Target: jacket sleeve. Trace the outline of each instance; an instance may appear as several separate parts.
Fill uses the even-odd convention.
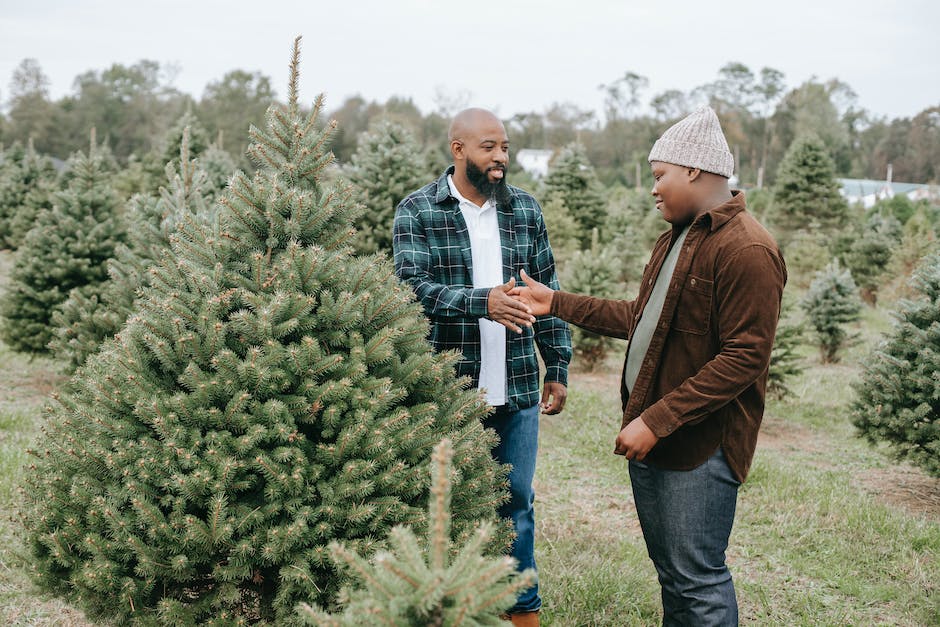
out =
[[[477,288],[457,287],[435,282],[432,273],[432,257],[427,236],[427,231],[412,200],[406,198],[397,208],[393,226],[393,247],[395,270],[398,277],[413,289],[428,316],[480,318],[488,315],[488,299],[490,288]]]
[[[628,339],[630,331],[633,327],[633,318],[636,307],[636,301],[631,301],[599,298],[560,291],[556,291],[553,296],[551,307],[551,314],[591,332],[620,339]]]
[[[707,416],[733,400],[756,381],[768,367],[786,278],[786,270],[781,258],[765,246],[756,243],[737,251],[721,264],[715,285],[720,351],[694,375],[645,410],[640,416],[658,438],[668,436],[684,424]]]
[[[568,367],[572,356],[571,332],[567,324],[556,316],[539,316],[533,326],[537,347],[546,367],[544,382],[557,382],[567,386]],[[532,254],[529,260],[527,271],[536,281],[543,283],[557,290],[559,286],[553,254],[544,222],[540,216]]]

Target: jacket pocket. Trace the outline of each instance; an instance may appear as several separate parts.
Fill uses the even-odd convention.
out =
[[[674,327],[676,331],[700,335],[706,334],[709,330],[712,307],[713,287],[713,281],[689,274],[686,278],[677,306]]]

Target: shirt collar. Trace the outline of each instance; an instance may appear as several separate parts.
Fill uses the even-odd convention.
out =
[[[451,164],[437,181],[437,189],[435,197],[435,204],[442,204],[448,199],[453,197],[451,193],[448,181],[449,177],[455,172],[455,167]]]
[[[732,190],[732,198],[721,204],[703,213],[699,218],[700,219],[707,215],[710,222],[710,231],[714,232],[720,228],[738,214],[746,209],[745,194],[742,190]]]
[[[477,209],[482,212],[493,207],[493,204],[488,198],[481,207],[475,203],[461,195],[452,179],[452,174],[449,170],[446,176],[447,182],[450,193],[450,195],[457,199],[459,204],[466,204]]]

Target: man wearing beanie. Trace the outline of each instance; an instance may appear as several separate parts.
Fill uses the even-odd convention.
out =
[[[734,164],[715,111],[705,106],[668,129],[651,149],[649,160],[655,181],[651,194],[671,229],[661,235],[653,249],[636,300],[612,300],[555,291],[522,274],[525,285],[509,292],[530,306],[534,315],[550,314],[596,333],[629,340],[621,382],[623,418],[613,453],[627,457],[636,507],[648,550],[661,584],[665,625],[736,625],[739,617],[732,578],[724,559],[734,517],[738,488],[748,474],[763,413],[768,369],[786,275],[785,262],[773,237],[746,211],[744,193],[728,188]]]

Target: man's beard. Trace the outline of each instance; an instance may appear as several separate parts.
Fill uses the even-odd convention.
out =
[[[481,194],[499,206],[508,206],[510,201],[511,195],[506,180],[506,172],[504,167],[503,172],[503,177],[494,182],[490,182],[487,173],[476,166],[472,161],[467,159],[466,174],[469,181]]]

